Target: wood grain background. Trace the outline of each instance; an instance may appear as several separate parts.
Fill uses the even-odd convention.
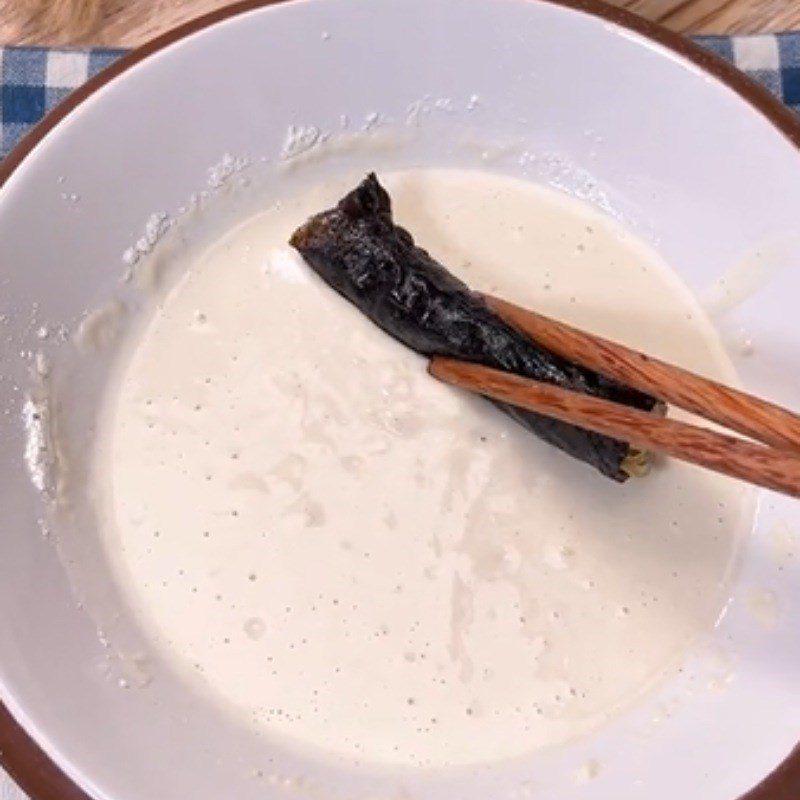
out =
[[[74,32],[63,25],[49,23],[39,15],[30,20],[25,7],[36,0],[0,0],[0,44],[85,44],[128,47],[135,46],[180,23],[228,4],[231,0],[101,0],[101,10],[94,22]],[[800,28],[800,0],[609,0],[614,3],[681,32],[721,34],[767,32]],[[38,0],[52,7],[65,4],[70,0]]]

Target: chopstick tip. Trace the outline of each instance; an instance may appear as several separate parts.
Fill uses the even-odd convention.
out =
[[[433,356],[430,360],[428,364],[427,370],[430,375],[438,380],[449,382],[454,374],[454,367],[460,363],[458,360],[440,356]]]

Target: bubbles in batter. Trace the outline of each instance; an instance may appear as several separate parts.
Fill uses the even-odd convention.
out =
[[[284,243],[299,221],[334,201],[345,183],[285,202],[234,230],[191,264],[135,343],[110,401],[98,449],[97,480],[104,497],[107,545],[127,597],[154,640],[212,696],[272,734],[359,761],[439,766],[500,760],[579,736],[611,717],[656,683],[719,614],[740,535],[748,521],[748,492],[733,482],[679,463],[662,464],[648,478],[617,485],[537,441],[489,405],[430,380],[423,360],[388,338],[318,280]],[[430,171],[388,176],[398,220],[444,263],[468,282],[726,381],[731,375],[721,347],[691,297],[655,256],[601,215],[558,194],[507,178],[481,173]]]

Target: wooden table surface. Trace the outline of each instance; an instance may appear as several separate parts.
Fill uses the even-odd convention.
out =
[[[231,0],[0,0],[0,44],[85,44],[128,47],[135,46],[180,23],[228,4]],[[610,0],[617,4],[681,32],[690,33],[751,33],[800,29],[800,0]],[[66,6],[81,9],[87,18],[83,24],[78,14],[76,26],[67,25],[57,16]]]

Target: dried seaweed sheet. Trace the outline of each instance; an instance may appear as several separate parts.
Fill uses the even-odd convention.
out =
[[[313,270],[386,332],[417,352],[429,357],[437,355],[467,360],[645,410],[652,410],[656,401],[649,396],[575,364],[537,345],[490,310],[481,296],[471,290],[415,243],[412,235],[393,222],[390,196],[372,173],[334,207],[314,216],[295,232],[290,241]],[[635,454],[627,443],[503,403],[495,404],[540,438],[620,482],[629,476],[627,465]]]

